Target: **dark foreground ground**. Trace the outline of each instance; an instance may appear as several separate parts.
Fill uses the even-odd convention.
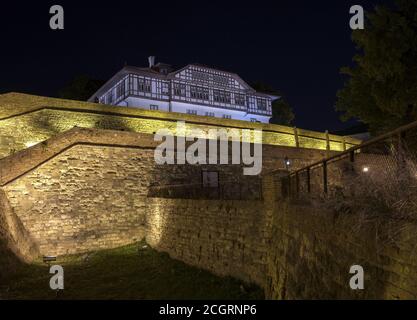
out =
[[[181,262],[170,258],[167,254],[156,252],[143,242],[115,249],[100,251],[88,254],[70,256],[59,258],[54,264],[63,265],[64,271],[65,288],[57,297],[56,292],[49,289],[49,280],[53,275],[49,273],[49,267],[41,262],[20,267],[17,274],[0,287],[0,299],[160,299],[264,299],[263,291],[259,287],[246,284],[238,280],[228,277],[219,277],[211,273],[185,264]]]

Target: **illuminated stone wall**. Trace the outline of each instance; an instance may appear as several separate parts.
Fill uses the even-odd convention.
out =
[[[155,165],[154,148],[157,144],[151,135],[117,131],[76,128],[57,135],[45,142],[0,160],[0,183],[15,214],[39,246],[41,254],[66,254],[119,246],[139,240],[145,237],[146,198],[149,197],[149,186],[189,184],[188,191],[195,189],[195,185],[201,184],[201,168],[216,169],[220,176],[220,185],[224,191],[240,185],[246,187],[237,189],[237,193],[229,197],[240,199],[261,199],[260,177],[243,177],[241,165],[200,166],[184,165]],[[263,172],[273,171],[284,166],[284,156],[291,157],[294,166],[301,166],[324,157],[324,151],[305,149],[298,153],[296,148],[263,145]],[[170,207],[168,200],[166,209],[169,213]],[[247,205],[242,206],[243,211]]]
[[[55,135],[66,131],[76,126],[88,128],[109,129],[147,133],[152,134],[160,128],[169,128],[175,131],[176,127],[176,121],[182,120],[187,122],[187,130],[198,128],[206,131],[211,128],[230,128],[263,129],[263,143],[268,144],[295,147],[296,143],[293,128],[276,125],[253,123],[242,121],[164,112],[121,107],[43,97],[14,93],[0,95],[0,158],[4,157],[21,150],[29,146],[46,140]],[[326,134],[317,132],[298,129],[299,147],[326,150]],[[338,136],[330,135],[330,150],[339,151],[343,150],[343,138]],[[346,148],[359,143],[356,139],[346,138]]]
[[[279,195],[269,199],[267,208],[273,211],[270,243],[267,260],[267,279],[265,286],[267,299],[417,299],[417,256],[415,248],[415,235],[417,231],[417,224],[411,221],[404,223],[393,241],[386,232],[393,222],[382,218],[374,222],[369,222],[355,213],[340,213],[327,211],[317,203],[289,202],[285,199],[279,197],[280,184],[271,182],[268,187],[270,194]],[[349,284],[350,278],[354,275],[349,273],[352,265],[359,265],[363,267],[365,276],[364,290],[352,290]]]
[[[200,200],[150,198],[148,202],[147,225],[147,233],[146,240],[152,247],[168,253],[172,257],[222,276],[232,276],[249,282],[264,286],[266,279],[266,270],[268,251],[269,228],[270,224],[263,201],[254,201]]]
[[[15,273],[19,265],[23,262],[29,261],[37,257],[39,253],[39,249],[35,241],[23,225],[20,220],[14,212],[10,204],[4,191],[0,189],[0,285],[1,282]]]
[[[0,251],[11,253],[3,244],[14,247],[16,254],[31,259],[38,246],[40,254],[61,254],[82,252],[118,246],[145,238],[154,247],[188,263],[221,275],[229,275],[248,281],[257,283],[266,289],[267,297],[281,299],[324,298],[416,298],[417,262],[414,252],[415,225],[403,230],[403,237],[398,246],[377,246],[374,240],[375,230],[371,228],[355,234],[350,228],[354,224],[353,217],[338,216],[318,210],[311,206],[288,203],[281,197],[279,178],[269,172],[283,167],[283,156],[293,158],[296,167],[323,157],[324,152],[316,150],[264,145],[264,170],[262,177],[262,200],[204,200],[149,198],[149,186],[156,182],[170,183],[170,178],[194,179],[195,173],[188,177],[189,167],[175,166],[165,169],[155,166],[153,156],[154,142],[151,135],[108,130],[83,129],[79,128],[58,135],[44,143],[0,160],[0,245]],[[348,288],[349,268],[352,264],[361,264],[365,269],[365,291],[353,292]],[[2,266],[14,264],[9,258]],[[219,166],[220,170],[229,170],[230,166]]]

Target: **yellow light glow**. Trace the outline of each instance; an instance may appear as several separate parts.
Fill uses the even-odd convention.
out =
[[[362,171],[366,173],[369,172],[369,168],[367,167],[363,167]]]
[[[40,142],[30,141],[25,143],[26,148],[29,148],[33,146],[38,144]]]

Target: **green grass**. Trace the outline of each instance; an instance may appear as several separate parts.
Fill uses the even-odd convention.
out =
[[[56,263],[64,267],[65,288],[56,298],[56,292],[49,288],[49,282],[51,275],[48,266],[40,262],[21,267],[16,275],[8,281],[6,286],[0,287],[0,298],[7,299],[146,299],[264,299],[263,290],[256,286],[247,284],[230,277],[219,277],[207,271],[189,266],[182,262],[172,259],[165,253],[160,253],[141,242],[136,244],[115,249],[99,251],[88,254],[60,257]]]

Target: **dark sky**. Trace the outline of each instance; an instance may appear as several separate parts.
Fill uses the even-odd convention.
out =
[[[324,1],[278,0],[269,2],[257,1],[195,1],[191,2],[175,1],[120,1],[53,1],[14,2],[6,5],[5,0],[0,7],[0,92],[17,91],[52,96],[77,74],[87,74],[95,78],[107,80],[127,62],[129,65],[146,66],[148,55],[155,55],[157,60],[179,66],[197,62],[237,73],[248,82],[262,81],[284,93],[295,111],[297,127],[322,131],[342,129],[352,124],[339,122],[339,117],[333,108],[336,92],[344,84],[339,72],[340,67],[351,63],[354,52],[354,46],[350,39],[349,8],[358,3],[371,10],[378,3],[390,3],[390,0],[328,0]],[[63,5],[65,12],[65,31],[54,31],[49,28],[49,7],[54,4]]]

